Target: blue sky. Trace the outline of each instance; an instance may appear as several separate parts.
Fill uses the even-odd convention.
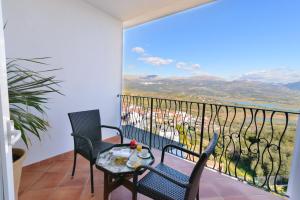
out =
[[[300,0],[220,0],[214,3],[189,10],[129,29],[124,31],[124,74],[141,75],[182,76],[206,75],[222,77],[229,80],[236,79],[242,79],[272,82],[280,82],[284,83],[300,81]]]

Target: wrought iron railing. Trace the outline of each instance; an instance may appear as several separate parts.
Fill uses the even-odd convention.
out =
[[[208,163],[208,167],[266,190],[285,195],[288,179],[294,144],[296,129],[296,123],[299,113],[238,106],[224,105],[167,99],[136,96],[121,95],[122,113],[122,127],[126,138],[134,138],[140,142],[159,149],[162,149],[164,145],[171,143],[175,143],[195,152],[201,153],[205,148],[214,132],[219,133],[218,144],[214,153],[211,157]],[[173,151],[170,152],[195,162],[197,158]]]

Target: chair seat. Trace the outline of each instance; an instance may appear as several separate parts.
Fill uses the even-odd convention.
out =
[[[179,200],[184,199],[186,189],[177,185],[158,175],[153,172],[150,171],[149,173],[138,182],[138,192],[139,192],[147,196],[151,196],[154,199],[158,199],[163,200],[161,199],[170,200]],[[169,175],[175,179],[176,180],[187,182],[189,181],[189,177],[174,169],[173,169],[162,163],[158,164],[155,168]]]

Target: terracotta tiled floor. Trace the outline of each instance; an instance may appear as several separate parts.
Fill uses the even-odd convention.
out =
[[[90,192],[89,169],[89,164],[85,159],[80,156],[78,157],[75,177],[72,179],[70,175],[72,166],[73,156],[73,152],[69,152],[23,168],[22,176],[19,194],[19,200],[101,200],[103,195],[103,173],[95,168],[94,171],[95,193],[93,197]],[[269,193],[250,186],[237,181],[213,171],[205,169],[201,178],[200,193],[200,199],[205,200],[279,200],[282,199]],[[189,173],[193,167],[193,163],[187,162],[173,156],[166,156],[166,163],[171,166],[185,173]],[[112,200],[127,200],[131,199],[131,194],[125,187],[121,187],[112,192],[111,197]],[[156,163],[159,162],[160,152],[156,150],[153,150],[156,158]],[[146,200],[147,198],[139,194],[138,199]],[[111,138],[110,142],[117,142],[117,138]]]

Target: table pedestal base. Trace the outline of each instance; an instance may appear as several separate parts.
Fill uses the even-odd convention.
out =
[[[109,173],[104,173],[104,200],[108,200],[109,198],[109,194],[114,190],[120,186],[122,185],[132,192],[134,191],[134,185],[129,179],[133,177],[131,176],[125,176],[119,177],[121,176],[115,177],[114,177],[108,174]]]

